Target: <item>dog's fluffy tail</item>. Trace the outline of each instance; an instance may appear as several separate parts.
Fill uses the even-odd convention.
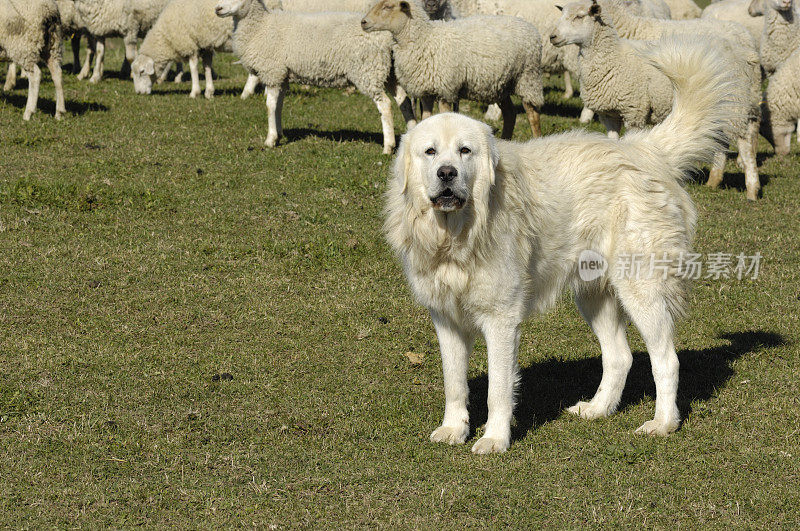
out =
[[[671,80],[675,93],[672,110],[665,120],[644,134],[644,140],[666,156],[670,167],[679,172],[684,179],[702,163],[710,162],[716,152],[727,147],[735,132],[746,128],[748,87],[747,81],[737,74],[736,60],[731,53],[690,36],[670,36],[657,41],[637,46],[639,53]]]

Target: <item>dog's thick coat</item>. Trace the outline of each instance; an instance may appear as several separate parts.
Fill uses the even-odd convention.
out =
[[[442,354],[446,403],[442,425],[431,434],[431,440],[462,444],[469,434],[467,364],[476,334],[484,334],[488,351],[488,417],[484,436],[472,447],[474,453],[504,452],[509,446],[521,322],[531,313],[547,310],[569,284],[579,309],[601,342],[603,377],[594,399],[574,405],[570,411],[588,419],[607,416],[617,408],[632,359],[626,336],[626,322],[629,317],[641,332],[650,354],[657,391],[654,419],[644,423],[638,431],[664,435],[677,429],[680,419],[677,405],[678,361],[673,342],[674,323],[685,308],[688,285],[676,265],[691,249],[696,219],[695,207],[681,183],[690,171],[711,157],[728,133],[729,115],[743,111],[747,88],[731,78],[725,56],[684,38],[670,37],[642,52],[674,82],[677,95],[670,115],[653,129],[630,133],[618,141],[594,133],[570,132],[520,144],[494,140],[489,126],[458,114],[441,114],[423,121],[402,139],[387,193],[385,230],[389,242],[400,258],[414,295],[431,312]],[[596,251],[608,261],[608,272],[591,282],[579,279],[578,258],[584,250]],[[644,266],[638,277],[625,273],[625,260],[634,255],[672,261],[668,271],[649,274]]]

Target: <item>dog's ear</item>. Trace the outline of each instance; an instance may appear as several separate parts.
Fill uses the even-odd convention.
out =
[[[403,184],[400,190],[400,195],[404,194],[407,188],[409,171],[412,171],[412,162],[409,148],[407,138],[408,135],[403,135],[398,148],[396,158],[393,167],[394,180]]]
[[[496,139],[487,125],[484,132],[484,142],[482,148],[482,154],[480,162],[480,172],[487,180],[490,186],[494,186],[496,178],[496,169],[499,157],[497,152]]]

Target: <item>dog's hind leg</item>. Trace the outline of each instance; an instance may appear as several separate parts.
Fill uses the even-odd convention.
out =
[[[641,284],[631,289],[620,289],[620,298],[631,319],[640,332],[649,353],[656,390],[655,414],[653,419],[644,423],[636,432],[664,436],[676,430],[681,422],[677,405],[677,395],[679,372],[679,362],[673,342],[674,323],[672,315],[669,310],[667,297],[662,293],[651,292],[651,296],[642,296],[646,293]]]
[[[498,453],[506,451],[510,444],[510,428],[514,404],[514,392],[518,382],[518,373],[517,354],[520,336],[520,325],[502,320],[490,320],[482,325],[486,341],[488,356],[488,414],[484,435],[472,446],[472,452],[477,454]]]
[[[474,336],[455,325],[449,320],[435,312],[431,311],[431,315],[435,326],[440,347],[444,380],[445,400],[445,410],[442,424],[430,434],[431,442],[445,442],[449,444],[460,444],[465,441],[469,433],[469,414],[467,408],[468,396],[469,392],[467,378],[468,359],[474,344]]]
[[[569,412],[588,419],[605,417],[615,412],[620,400],[632,362],[632,356],[626,333],[626,319],[614,295],[606,291],[601,292],[577,292],[574,298],[580,312],[600,341],[603,369],[601,382],[593,398],[589,402],[581,401],[568,409]]]

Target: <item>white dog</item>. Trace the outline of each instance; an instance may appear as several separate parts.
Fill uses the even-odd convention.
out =
[[[578,403],[568,410],[585,418],[605,417],[616,410],[633,357],[626,339],[626,324],[629,317],[641,332],[650,354],[656,389],[655,416],[636,431],[663,436],[677,429],[680,420],[676,400],[679,364],[673,341],[674,323],[685,307],[688,286],[678,262],[691,248],[697,212],[682,185],[687,173],[712,157],[727,134],[731,116],[743,116],[746,90],[728,74],[727,59],[710,47],[674,36],[641,51],[676,85],[676,100],[670,116],[651,130],[632,132],[616,141],[594,133],[572,132],[520,144],[495,140],[488,126],[458,114],[441,114],[420,122],[402,141],[388,189],[385,228],[389,242],[399,256],[415,297],[430,311],[440,343],[446,400],[443,422],[429,437],[436,442],[463,443],[469,434],[467,365],[476,334],[483,333],[488,349],[488,418],[483,436],[471,447],[474,453],[503,452],[509,447],[515,385],[518,379],[517,355],[521,323],[531,313],[548,309],[567,285],[573,289],[577,306],[600,341],[604,375],[593,399]],[[587,280],[580,279],[579,258],[584,253],[606,260],[607,271],[598,270]],[[647,263],[635,274],[625,271],[625,260],[646,256],[671,265],[651,272]]]

